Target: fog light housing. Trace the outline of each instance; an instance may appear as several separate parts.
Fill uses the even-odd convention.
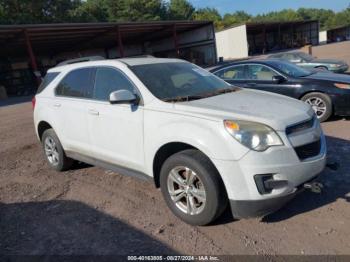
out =
[[[258,174],[260,175],[255,175],[254,178],[258,191],[262,195],[271,193],[273,189],[280,188],[286,186],[287,186],[288,182],[287,180],[275,180],[273,177],[274,174]]]

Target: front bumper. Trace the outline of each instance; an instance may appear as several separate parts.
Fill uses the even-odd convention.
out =
[[[336,73],[343,73],[347,71],[349,67],[348,65],[342,65],[342,66],[334,68],[329,68],[329,71]]]
[[[318,133],[320,127],[316,126],[314,128],[298,134],[294,136],[286,136],[283,132],[279,133],[285,145],[277,147],[272,147],[263,152],[250,151],[238,161],[234,161],[212,160],[220,173],[226,188],[227,194],[230,201],[233,216],[238,218],[263,216],[279,209],[287,202],[293,198],[303,184],[312,180],[320,174],[324,169],[326,165],[326,144],[324,135],[321,133],[320,137],[321,141],[321,147],[318,155],[304,160],[299,159],[294,148],[300,144],[304,144],[311,140],[313,135]],[[275,181],[283,181],[284,183],[265,194],[260,192],[254,178],[261,175],[267,175],[272,176]]]
[[[298,194],[305,190],[304,185],[306,182],[296,187],[294,191],[288,194],[278,197],[266,199],[258,200],[230,200],[230,205],[231,211],[235,218],[243,218],[262,217],[275,212],[282,208],[285,204],[291,200]],[[308,181],[307,182],[316,180],[317,175],[316,177]]]

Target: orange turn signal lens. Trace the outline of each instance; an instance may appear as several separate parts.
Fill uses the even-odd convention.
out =
[[[231,130],[235,130],[237,131],[239,130],[239,126],[236,122],[227,120],[225,122],[224,120],[225,127]]]

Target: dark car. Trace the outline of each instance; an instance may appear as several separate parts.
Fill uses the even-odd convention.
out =
[[[311,105],[320,121],[326,121],[332,114],[337,115],[350,115],[350,76],[321,71],[310,71],[299,67],[291,63],[285,61],[269,59],[271,60],[251,60],[240,62],[236,62],[207,69],[231,84],[241,87],[262,90],[289,96],[306,102]]]
[[[343,73],[347,71],[348,70],[348,66],[346,62],[340,60],[334,59],[318,59],[310,55],[303,52],[285,52],[287,53],[282,53],[270,55],[269,58],[276,59],[282,59],[307,69],[313,68],[322,69],[330,71],[337,73]]]

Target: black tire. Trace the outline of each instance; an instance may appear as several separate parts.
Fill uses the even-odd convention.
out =
[[[323,122],[327,120],[332,114],[332,101],[330,97],[326,94],[317,92],[313,92],[305,95],[300,99],[305,102],[306,102],[311,105],[309,101],[313,102],[311,101],[318,99],[322,100],[322,104],[323,103],[325,107],[325,111],[323,115],[319,115],[316,113],[317,116],[320,122]]]
[[[328,67],[324,66],[319,66],[314,68],[324,70],[326,71],[329,71]]]
[[[71,159],[67,157],[61,144],[56,134],[53,129],[48,129],[43,132],[41,142],[42,140],[42,145],[46,160],[50,166],[51,167],[57,171],[64,171],[69,169],[72,165],[74,161],[74,160]],[[55,152],[58,159],[57,161],[51,161],[46,151],[45,146],[46,141],[50,140],[51,139],[54,143],[56,151]]]
[[[168,206],[175,215],[187,223],[193,225],[198,225],[200,226],[209,224],[219,217],[225,209],[228,201],[226,191],[220,176],[218,172],[208,157],[199,151],[190,149],[182,151],[173,155],[166,160],[161,169],[160,178],[160,185],[163,196]],[[186,167],[194,171],[196,177],[205,192],[205,205],[203,205],[200,213],[196,214],[188,214],[181,210],[173,201],[168,188],[168,178],[170,175],[170,171],[179,166]],[[198,204],[197,200],[195,204]]]

